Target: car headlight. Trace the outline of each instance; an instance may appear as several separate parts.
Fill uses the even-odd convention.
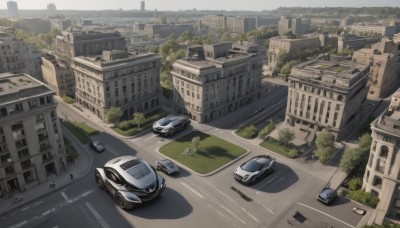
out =
[[[247,174],[247,176],[246,174],[243,178],[243,180],[246,180],[251,176]]]

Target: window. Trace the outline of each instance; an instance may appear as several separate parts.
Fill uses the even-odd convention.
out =
[[[383,145],[381,147],[380,156],[386,158],[387,158],[389,150],[387,146]]]

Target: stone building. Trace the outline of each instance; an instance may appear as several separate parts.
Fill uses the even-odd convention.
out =
[[[278,23],[278,31],[281,36],[282,36],[289,32],[290,31],[295,35],[300,35],[305,34],[309,32],[310,28],[311,21],[308,19],[298,18],[294,18],[285,16],[281,16],[281,17]]]
[[[0,74],[0,191],[5,194],[15,191],[23,191],[47,180],[47,178],[55,174],[58,175],[66,169],[66,156],[64,143],[60,126],[56,110],[57,102],[53,99],[54,91],[41,82],[26,74]]]
[[[380,116],[371,123],[372,137],[373,139],[370,151],[369,159],[363,179],[363,184],[362,188],[367,192],[371,193],[379,197],[380,200],[376,208],[370,216],[369,224],[382,224],[386,219],[390,222],[399,223],[400,219],[400,153],[398,153],[400,146],[400,90],[397,90],[393,95],[389,108]]]
[[[41,64],[41,54],[37,47],[33,45],[26,44],[21,40],[16,38],[15,35],[8,33],[0,32],[0,73],[10,72],[13,73],[25,73],[30,75],[38,79],[42,79]]]
[[[172,71],[174,90],[174,100],[176,112],[188,114],[191,119],[200,123],[205,123],[210,122],[241,107],[257,100],[260,96],[260,92],[262,76],[262,58],[258,51],[258,47],[252,44],[247,44],[243,43],[237,45],[230,43],[221,43],[199,46],[193,46],[188,48],[187,57],[174,62]]]
[[[343,51],[343,49],[347,48],[355,50],[362,48],[366,46],[380,41],[382,37],[380,36],[371,36],[373,37],[360,36],[353,34],[346,33],[342,33],[338,38],[338,53],[344,52]]]
[[[71,97],[75,97],[75,79],[74,74],[72,68],[68,67],[66,63],[62,60],[58,59],[53,55],[48,54],[42,58],[42,67],[41,65],[43,76],[43,81],[50,87],[55,91],[56,95],[61,97],[64,95]]]
[[[350,61],[328,61],[317,59],[302,63],[293,67],[289,79],[289,88],[285,122],[295,130],[296,138],[310,142],[314,139],[316,132],[325,129],[335,135],[336,140],[342,140],[358,122],[361,104],[366,100],[368,88],[367,83],[369,72],[369,66],[354,63]]]
[[[351,28],[352,32],[356,34],[365,34],[372,35],[377,34],[388,37],[393,37],[396,31],[396,27],[392,25],[375,24],[363,23],[356,23],[351,26]]]
[[[131,119],[135,112],[146,113],[150,112],[160,107],[160,97],[161,93],[160,82],[160,71],[162,66],[160,56],[150,53],[134,53],[118,50],[104,51],[102,55],[88,57],[82,56],[73,58],[73,62],[72,67],[74,71],[76,86],[76,100],[86,108],[104,120],[106,112],[112,107],[118,107],[122,110],[124,114],[123,118],[127,118]]]
[[[8,1],[7,3],[7,7],[8,15],[12,17],[17,17],[19,14],[18,6],[17,2],[13,1]]]
[[[399,48],[399,44],[393,41],[386,38],[383,38],[381,42],[372,45],[371,48],[366,49],[362,49],[355,51],[352,58],[353,62],[355,62],[366,65],[370,65],[370,85],[369,89],[368,98],[372,99],[376,99],[383,98],[388,95],[392,93],[398,87],[399,81],[400,66],[399,65],[399,57],[400,53]]]
[[[55,42],[56,48],[55,55],[60,58],[70,63],[73,57],[80,56],[101,55],[103,50],[126,50],[126,43],[125,38],[121,36],[118,32],[108,32],[106,33],[94,31],[82,32],[83,31],[64,32],[61,35],[57,36]]]
[[[205,25],[212,29],[224,31],[228,32],[241,33],[245,33],[253,30],[256,29],[256,18],[242,17],[227,16],[221,15],[208,15],[201,18],[201,25]]]

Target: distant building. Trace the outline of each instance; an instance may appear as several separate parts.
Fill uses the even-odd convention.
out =
[[[382,224],[386,222],[398,224],[400,221],[400,210],[398,205],[400,204],[400,182],[399,178],[400,174],[400,153],[397,152],[400,150],[400,132],[399,128],[400,124],[400,90],[397,90],[393,95],[389,108],[380,116],[371,123],[372,137],[372,141],[369,158],[364,175],[362,188],[367,192],[379,197],[380,200],[376,208],[369,217],[368,225],[377,224]]]
[[[55,3],[49,3],[47,6],[47,10],[50,12],[56,12],[57,11]]]
[[[138,112],[143,113],[151,112],[160,107],[160,101],[161,91],[160,82],[161,60],[158,55],[150,53],[140,53],[136,54],[122,50],[113,50],[111,51],[103,51],[101,55],[73,57],[72,67],[75,75],[76,89],[76,100],[86,108],[104,120],[106,112],[112,107],[119,107],[123,112],[123,118],[127,118],[131,119],[134,113]]]
[[[141,1],[140,4],[140,9],[141,11],[145,11],[145,1]]]
[[[350,61],[327,61],[317,59],[302,63],[293,67],[289,78],[289,88],[285,122],[295,130],[296,138],[308,142],[312,142],[317,131],[325,129],[335,135],[336,140],[341,140],[347,136],[353,127],[357,125],[360,115],[360,106],[366,100],[368,89],[367,82],[369,74],[369,66],[354,63]]]
[[[62,97],[63,95],[67,95],[70,97],[75,97],[75,79],[72,68],[68,67],[68,65],[59,59],[57,60],[55,56],[48,54],[42,58],[42,65],[41,67],[43,75],[43,81],[50,87],[55,91],[56,95]]]
[[[101,55],[103,50],[126,50],[126,42],[125,38],[121,36],[118,32],[98,32],[92,31],[84,32],[78,31],[68,32],[64,31],[61,35],[57,36],[55,41],[56,45],[55,55],[60,58],[61,58],[69,63],[71,63],[73,57],[80,56]]]
[[[372,45],[371,48],[365,49],[361,49],[354,52],[353,57],[353,61],[361,64],[370,65],[370,85],[369,89],[368,98],[375,99],[383,98],[388,95],[392,93],[394,89],[398,87],[399,81],[399,76],[400,70],[399,61],[400,61],[399,57],[400,53],[399,48],[399,44],[387,39],[388,38],[383,38],[381,42]]]
[[[51,26],[56,28],[60,31],[64,31],[70,28],[71,28],[72,24],[72,21],[69,19],[64,19],[66,20],[60,19],[50,19]]]
[[[9,16],[16,17],[19,15],[18,5],[17,2],[13,1],[8,1],[7,4],[7,11]]]
[[[15,25],[15,28],[24,30],[35,33],[48,33],[51,29],[51,24],[49,20],[35,18],[33,19],[19,19]]]
[[[212,29],[217,30],[225,31],[228,32],[241,33],[245,33],[253,30],[256,29],[256,18],[240,17],[229,16],[219,15],[210,15],[202,17],[201,21],[201,25],[203,26],[205,25]]]
[[[60,175],[67,166],[64,142],[56,110],[57,104],[53,97],[54,91],[38,80],[25,74],[0,74],[0,190],[3,195],[24,191],[41,183],[47,183],[48,178],[56,175]]]
[[[8,72],[15,73],[25,73],[31,75],[37,79],[42,79],[41,64],[41,53],[36,46],[27,44],[21,40],[16,38],[15,35],[8,33],[0,32],[0,73],[4,73]]]
[[[359,23],[355,23],[357,24],[353,24],[351,27],[352,32],[356,34],[369,35],[380,35],[388,37],[393,37],[396,31],[396,30],[395,26],[389,25],[375,24]]]
[[[255,101],[260,97],[260,93],[262,76],[262,57],[258,53],[258,46],[250,43],[242,42],[241,44],[221,43],[199,46],[193,46],[188,48],[187,57],[174,62],[172,71],[174,90],[174,100],[176,112],[188,114],[191,119],[200,123],[205,123],[210,122],[222,116],[237,110],[239,108]]]
[[[295,35],[300,35],[308,33],[310,29],[310,25],[311,21],[308,19],[298,18],[294,18],[285,16],[281,16],[281,17],[278,23],[278,31],[281,36],[285,35],[286,34],[290,31]]]
[[[156,37],[158,36],[163,38],[166,37],[171,36],[169,35],[174,34],[178,36],[182,34],[183,32],[188,31],[192,33],[196,32],[195,31],[195,26],[191,24],[135,24],[134,27],[134,31],[137,31],[138,33],[142,33],[151,37]]]
[[[338,38],[338,53],[342,53],[345,48],[356,50],[362,48],[363,48],[367,45],[369,45],[380,41],[382,37],[380,36],[374,36],[370,37],[366,36],[360,36],[353,34],[346,33],[342,33]]]

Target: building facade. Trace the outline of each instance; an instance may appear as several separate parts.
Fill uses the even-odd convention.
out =
[[[356,50],[362,48],[366,46],[380,41],[383,38],[380,36],[375,36],[369,37],[354,35],[356,34],[342,33],[338,38],[338,53],[342,53],[345,48]]]
[[[53,13],[57,11],[55,3],[49,3],[47,6],[47,11],[52,12],[53,12]]]
[[[194,25],[190,24],[146,24],[143,26],[138,26],[140,25],[135,26],[135,30],[151,37],[159,36],[162,37],[167,37],[173,34],[177,35],[181,35],[183,32],[188,31],[192,33],[196,31]]]
[[[368,94],[368,98],[373,99],[378,99],[383,98],[388,95],[392,93],[398,87],[399,81],[399,76],[400,71],[399,62],[400,61],[399,57],[400,53],[399,48],[399,44],[393,41],[386,38],[383,38],[381,42],[374,44],[368,49],[362,49],[355,51],[352,58],[353,62],[356,62],[361,64],[370,65],[370,85]]]
[[[316,132],[325,129],[331,132],[335,136],[336,140],[340,140],[347,136],[353,126],[357,124],[359,117],[361,104],[366,100],[368,88],[367,83],[369,72],[369,66],[354,63],[350,61],[328,61],[316,59],[294,66],[289,77],[289,88],[285,122],[296,129],[300,136],[299,138],[305,141],[311,142],[315,136]]]
[[[188,114],[191,119],[200,123],[206,123],[214,120],[256,100],[260,97],[260,92],[262,76],[262,57],[258,53],[257,45],[245,44],[232,45],[232,43],[219,43],[200,46],[193,46],[188,49],[187,57],[174,62],[172,71],[174,90],[174,100],[176,112]]]
[[[118,107],[122,110],[124,114],[123,118],[127,118],[131,119],[135,112],[146,113],[150,112],[160,107],[160,98],[161,94],[160,81],[160,73],[162,65],[160,57],[151,53],[132,53],[125,51],[114,50],[110,51],[103,51],[102,56],[94,56],[88,57],[80,56],[73,59],[72,67],[74,71],[76,86],[76,100],[86,108],[104,120],[106,112],[112,107]]]
[[[18,5],[17,2],[13,1],[8,1],[7,4],[7,11],[9,16],[16,17],[19,15]]]
[[[0,73],[10,72],[13,73],[25,73],[30,75],[38,79],[42,79],[41,64],[41,53],[36,46],[27,44],[21,40],[16,38],[14,34],[0,32]]]
[[[51,89],[41,82],[25,74],[0,74],[0,191],[5,194],[16,191],[23,191],[38,184],[46,181],[48,177],[62,173],[66,167],[66,156],[64,143],[60,126],[56,111],[57,103],[53,98],[54,93]]]
[[[353,33],[360,34],[374,35],[375,34],[384,36],[389,37],[393,37],[396,31],[396,27],[391,25],[375,24],[356,23],[351,26],[351,29]]]
[[[213,29],[222,31],[238,33],[245,33],[253,30],[256,29],[256,18],[240,17],[229,16],[219,15],[208,15],[201,18],[201,25],[205,25]]]
[[[286,33],[291,32],[295,35],[300,35],[308,33],[310,29],[310,25],[311,21],[309,19],[295,18],[285,16],[281,16],[281,17],[278,23],[278,31],[280,36],[286,35]]]
[[[371,123],[372,137],[372,143],[368,162],[363,179],[363,184],[362,188],[367,192],[371,193],[379,197],[380,200],[376,208],[370,217],[369,221],[378,224],[382,224],[387,218],[390,222],[399,223],[400,221],[400,153],[398,153],[400,149],[400,132],[399,128],[400,124],[400,90],[398,90],[393,95],[389,108],[380,116]]]
[[[42,58],[42,67],[41,65],[43,76],[43,81],[51,88],[55,91],[56,95],[61,97],[64,95],[71,97],[75,97],[75,79],[74,74],[72,68],[68,67],[66,63],[59,59],[57,60],[55,56],[48,54]]]

